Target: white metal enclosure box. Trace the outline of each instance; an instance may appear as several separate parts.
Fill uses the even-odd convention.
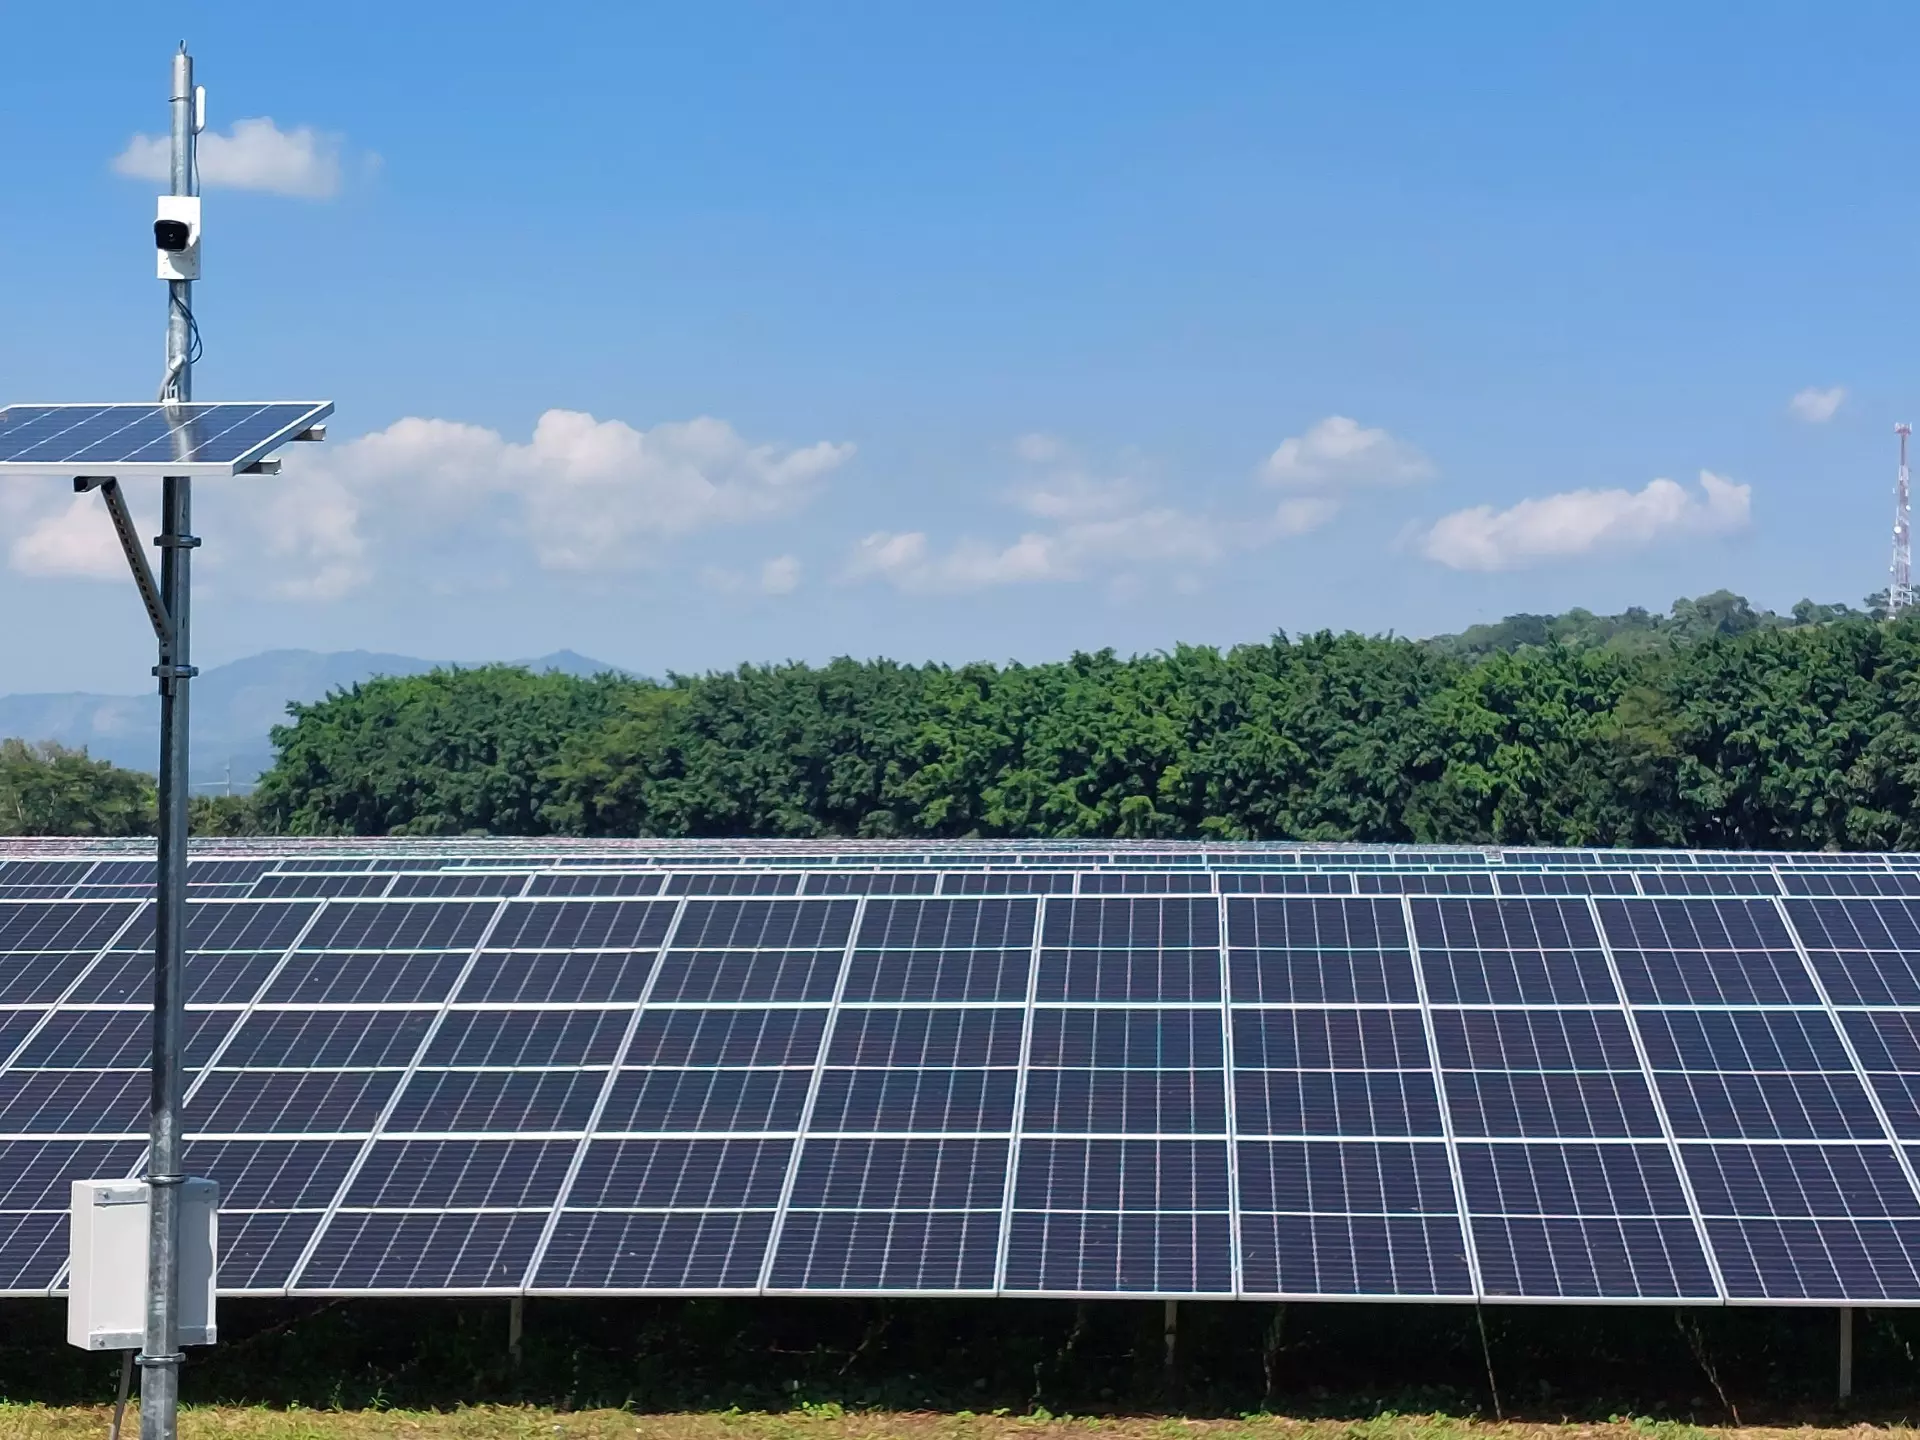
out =
[[[74,1180],[71,1193],[67,1339],[71,1345],[90,1350],[139,1349],[144,1339],[149,1231],[148,1184],[143,1180]],[[207,1179],[186,1179],[181,1188],[179,1342],[184,1345],[215,1344],[215,1268],[218,1185]]]

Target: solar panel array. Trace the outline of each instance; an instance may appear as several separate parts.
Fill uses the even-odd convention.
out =
[[[1920,857],[1145,845],[416,842],[210,843],[190,866],[188,1167],[222,1185],[220,1285],[225,1293],[879,1293],[1607,1302],[1920,1303]],[[68,1181],[141,1173],[146,1121],[153,859],[128,845],[0,842],[0,1294],[53,1294],[64,1288]]]

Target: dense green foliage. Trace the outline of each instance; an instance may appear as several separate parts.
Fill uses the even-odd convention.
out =
[[[30,744],[18,739],[0,740],[0,835],[23,836],[63,835],[122,836],[151,833],[154,824],[152,778],[89,758],[85,751],[66,748],[55,743]]]
[[[553,758],[567,738],[613,721],[629,687],[610,677],[580,679],[555,671],[537,675],[512,667],[494,666],[372,681],[314,704],[289,707],[296,723],[274,730],[278,758],[253,798],[258,812],[274,827],[298,833],[422,834],[540,834],[561,796],[549,774]]]
[[[1536,644],[1519,616],[1497,649],[1465,636],[1430,642],[1324,633],[1219,651],[1201,646],[1124,659],[1107,650],[1045,665],[778,664],[665,681],[573,678],[493,667],[369,682],[293,710],[293,723],[274,732],[280,759],[255,796],[259,824],[296,833],[944,837],[1142,837],[1882,849],[1920,844],[1914,800],[1920,781],[1920,619],[1887,623],[1841,606],[1802,605],[1780,618],[1725,593],[1677,603],[1658,625],[1622,628],[1622,617],[1556,616]]]
[[[0,836],[140,836],[153,834],[156,821],[156,788],[153,776],[90,758],[84,749],[73,749],[50,742],[31,744],[18,739],[0,740]],[[190,826],[193,834],[236,835],[256,833],[260,826],[258,811],[249,797],[194,795],[190,804]]]
[[[1867,598],[1865,612],[1840,604],[1820,604],[1803,598],[1787,615],[1753,607],[1745,598],[1724,590],[1694,599],[1678,599],[1665,616],[1636,606],[1616,615],[1597,615],[1579,607],[1559,615],[1517,613],[1495,623],[1472,626],[1460,634],[1436,637],[1426,642],[1432,648],[1468,658],[1556,641],[1575,648],[1603,647],[1627,653],[1641,653],[1718,636],[1739,635],[1755,630],[1823,624],[1849,619],[1886,619],[1884,591]]]

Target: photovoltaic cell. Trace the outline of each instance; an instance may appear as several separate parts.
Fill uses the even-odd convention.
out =
[[[695,1211],[571,1210],[562,1212],[533,1284],[534,1289],[575,1292],[600,1290],[664,1292],[750,1291],[756,1288],[773,1223],[773,1211]]]
[[[1472,1294],[1472,1284],[1445,1145],[1438,1142],[1242,1141],[1238,1147],[1244,1292],[1277,1297],[1357,1296],[1440,1297]]]
[[[388,1133],[474,1132],[500,1134],[580,1131],[588,1122],[604,1085],[604,1071],[572,1069],[523,1071],[505,1070],[452,1070],[421,1068],[409,1077],[385,1126]]]
[[[488,950],[479,955],[462,990],[462,1002],[487,1003],[567,1004],[638,1002],[657,959],[657,951],[507,952]]]
[[[187,1105],[186,1122],[189,1134],[236,1135],[286,1133],[367,1132],[399,1084],[400,1071],[254,1071],[218,1069],[210,1071]]]
[[[1711,1299],[1718,1296],[1712,1273],[1668,1147],[1654,1144],[1460,1144],[1462,1176],[1483,1282],[1488,1295],[1534,1298]]]
[[[1842,1021],[1867,1076],[1896,1135],[1903,1139],[1920,1138],[1920,1015],[1903,1011],[1855,1011],[1842,1013]]]
[[[304,950],[361,950],[381,952],[404,950],[469,950],[479,941],[497,906],[483,903],[443,904],[420,902],[359,902],[329,905],[305,937]]]
[[[1221,989],[1219,916],[1215,902],[1186,899],[1101,899],[1058,900],[1048,905],[1037,978],[1037,999],[1047,1001],[1219,1001]]]
[[[632,1012],[619,1010],[536,1010],[456,1009],[449,1011],[420,1060],[426,1066],[464,1066],[568,1068],[609,1065],[614,1060]]]
[[[1878,1117],[1830,1018],[1821,1011],[1647,1011],[1640,1012],[1638,1022],[1675,1134],[1684,1139],[1853,1139],[1884,1138]]]
[[[1238,1009],[1234,1015],[1236,1127],[1240,1135],[1317,1136],[1440,1136],[1444,1133],[1425,1032],[1417,1009]]]
[[[1891,1135],[1920,1145],[1920,869],[1894,857],[1657,857],[1627,852],[1354,851],[1088,848],[694,845],[602,853],[427,840],[194,863],[189,1164],[223,1183],[222,1288],[250,1293],[454,1290],[1214,1295],[1562,1300],[1886,1302],[1914,1298],[1920,1203]],[[64,1257],[64,1184],[77,1174],[128,1173],[144,1153],[151,858],[0,858],[0,1078],[0,1281],[43,1292]]]
[[[1622,975],[1628,998],[1633,1004],[1722,1005],[1772,1005],[1819,1004],[1819,996],[1773,903],[1757,900],[1726,900],[1701,904],[1677,900],[1606,899],[1598,907]]]
[[[340,1189],[361,1146],[355,1141],[190,1140],[186,1148],[187,1172],[218,1182],[223,1229],[228,1217],[238,1212],[324,1210]],[[139,1146],[128,1146],[126,1159],[128,1164],[139,1154]]]
[[[1028,1140],[1022,1142],[1007,1248],[1006,1288],[1013,1292],[1227,1294],[1233,1289],[1229,1184],[1226,1141]]]
[[[826,1014],[822,1009],[728,1009],[651,1009],[641,1015],[626,1057],[630,1065],[651,1067],[796,1066],[812,1069],[824,1036]]]
[[[468,958],[464,952],[316,952],[303,949],[295,953],[263,992],[264,1001],[287,1005],[380,1004],[403,1005],[435,1005],[448,998]]]
[[[279,448],[332,413],[330,402],[250,402],[18,405],[0,408],[0,470],[66,476],[214,475],[230,476]]]
[[[0,1212],[68,1209],[71,1180],[78,1178],[107,1177],[125,1174],[144,1149],[138,1142],[43,1140],[0,1141]]]
[[[777,1206],[793,1146],[791,1139],[700,1140],[692,1139],[596,1140],[588,1144],[582,1166],[567,1200],[576,1207],[696,1210],[757,1209],[772,1212]]]
[[[546,1219],[541,1212],[476,1212],[408,1213],[343,1211],[336,1214],[321,1235],[312,1258],[297,1280],[299,1288],[316,1291],[515,1291],[520,1288]]]
[[[458,1208],[474,1207],[508,1209],[551,1206],[575,1148],[565,1141],[459,1140],[377,1140],[343,1199],[346,1206],[385,1209]]]
[[[1748,1299],[1912,1299],[1920,1296],[1920,1203],[1889,1146],[1781,1145],[1694,1145],[1685,1147],[1687,1166],[1730,1297]]]
[[[616,1076],[598,1127],[605,1133],[661,1134],[666,1133],[792,1132],[799,1126],[811,1080],[811,1067],[783,1069],[701,1068],[673,1069],[622,1069]]]
[[[1549,898],[1483,900],[1418,898],[1412,901],[1415,933],[1428,992],[1434,1004],[1614,1004],[1619,1000],[1589,911],[1583,902]]]
[[[223,1204],[218,1231],[217,1284],[222,1293],[275,1293],[283,1290],[291,1279],[294,1268],[322,1219],[323,1211],[228,1211]]]
[[[0,1212],[0,1289],[15,1293],[30,1293],[44,1291],[53,1284],[67,1260],[69,1248],[67,1214],[64,1208],[58,1211]]]
[[[1227,906],[1232,999],[1237,1002],[1288,1003],[1414,1003],[1418,998],[1402,909],[1399,901],[1320,899],[1234,899]]]
[[[1885,1005],[1920,1006],[1920,900],[1788,900],[1786,910],[1833,1002],[1837,1005]]]

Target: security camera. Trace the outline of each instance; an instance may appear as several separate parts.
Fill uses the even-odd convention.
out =
[[[201,240],[201,202],[198,196],[161,196],[158,200],[153,232],[156,246],[158,278],[169,280],[196,280],[200,278]]]

